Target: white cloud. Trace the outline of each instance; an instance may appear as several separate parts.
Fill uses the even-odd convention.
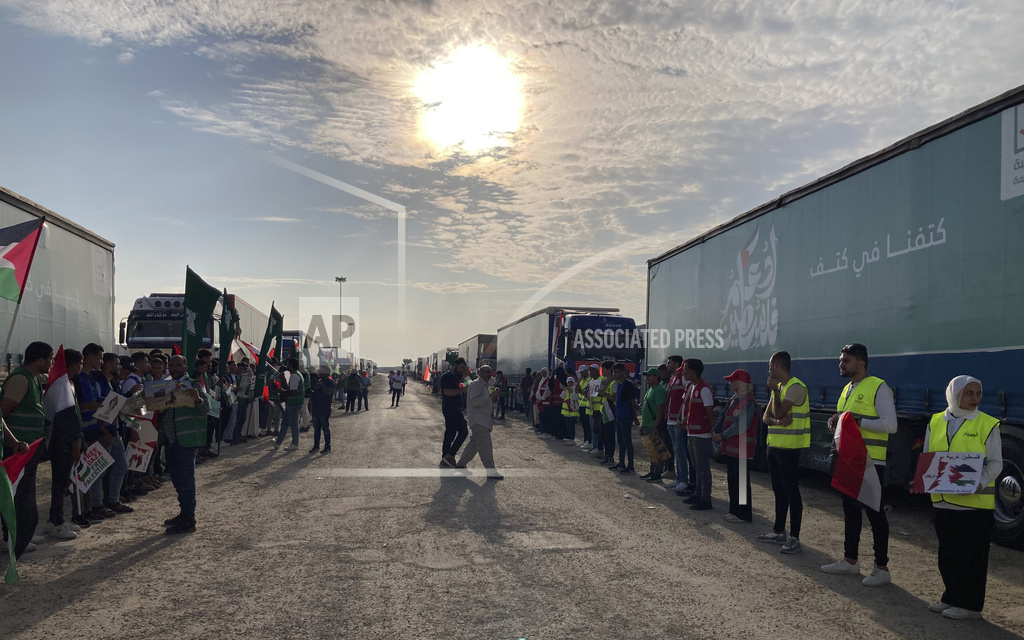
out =
[[[122,64],[128,64],[134,60],[135,54],[131,51],[124,51],[117,56],[117,61]]]

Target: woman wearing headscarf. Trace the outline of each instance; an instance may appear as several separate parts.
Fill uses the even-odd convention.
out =
[[[750,374],[743,369],[738,369],[724,379],[728,381],[733,394],[713,430],[712,441],[722,443],[722,451],[726,457],[729,503],[729,512],[724,518],[727,522],[738,523],[750,523],[752,519],[751,492],[749,469],[746,475],[746,485],[745,504],[741,504],[740,493],[740,458],[751,459],[754,454],[758,414]]]
[[[925,436],[924,452],[958,452],[983,454],[983,467],[976,491],[970,494],[931,493],[935,528],[939,542],[938,565],[945,589],[940,601],[929,605],[929,609],[951,619],[979,619],[984,605],[990,543],[994,524],[995,482],[1002,469],[1002,453],[998,420],[978,410],[982,395],[982,383],[973,377],[961,375],[952,379],[946,389],[947,409],[933,416]]]

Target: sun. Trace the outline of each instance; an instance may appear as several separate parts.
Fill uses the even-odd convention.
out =
[[[519,129],[523,102],[521,82],[509,62],[487,45],[463,46],[445,60],[422,72],[414,85],[414,94],[423,102],[423,110],[420,116],[420,133],[429,143],[444,150],[458,150],[474,154],[496,147],[509,146],[509,136]]]

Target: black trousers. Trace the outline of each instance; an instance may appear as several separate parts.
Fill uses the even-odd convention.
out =
[[[576,423],[578,416],[562,416],[563,426],[564,427],[562,437],[569,440],[575,440],[576,430]]]
[[[400,398],[402,394],[402,389],[392,389],[392,397],[391,401],[393,406],[398,406],[399,404]]]
[[[17,533],[14,550],[16,558],[20,558],[35,534],[38,523],[38,515],[36,495],[36,479],[38,467],[44,456],[44,446],[41,442],[30,461],[26,464],[14,498],[14,502]],[[7,530],[5,525],[4,532],[6,538]],[[8,455],[14,452],[8,449]]]
[[[964,511],[934,508],[934,524],[939,543],[938,554],[938,565],[945,588],[941,601],[949,605],[979,612],[983,610],[985,600],[990,544],[994,521],[994,511],[985,509]]]
[[[51,466],[51,500],[49,516],[49,522],[55,525],[64,524],[64,505],[65,495],[71,482],[70,475],[73,464],[71,450],[73,441],[55,436],[51,438],[49,453]]]
[[[775,522],[773,528],[774,533],[783,533],[786,529],[787,514],[790,521],[790,536],[799,539],[802,521],[802,513],[803,507],[799,484],[800,473],[799,460],[801,449],[788,449],[773,447],[768,448],[768,461],[773,493],[775,497]]]
[[[866,513],[872,529],[874,547],[875,564],[879,566],[887,566],[888,560],[889,524],[884,510],[876,511],[867,507],[855,499],[843,494],[842,499],[844,511],[845,527],[845,556],[857,561],[860,538],[863,524],[862,517],[862,512]],[[875,468],[881,478],[884,467],[876,466]]]
[[[356,411],[357,401],[357,396],[360,391],[352,390],[346,390],[346,405],[345,412]]]
[[[593,443],[590,418],[589,409],[584,408],[580,410],[579,421],[582,428],[584,442]]]
[[[614,458],[617,435],[616,436],[615,421],[613,420],[609,422],[601,422],[600,439],[604,449],[606,458],[610,459]],[[599,419],[603,419],[602,415]]]
[[[752,520],[752,505],[749,460],[746,476],[746,504],[740,504],[740,459],[726,456],[726,463],[729,503],[729,513],[748,522]]]
[[[442,412],[445,420],[445,428],[442,451],[442,456],[450,455],[455,456],[468,436],[468,426],[465,418],[461,411],[451,410]]]

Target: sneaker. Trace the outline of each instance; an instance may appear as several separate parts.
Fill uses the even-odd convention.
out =
[[[952,605],[947,604],[941,601],[928,604],[928,609],[933,612],[940,613],[952,607]]]
[[[785,532],[777,533],[773,531],[772,532],[761,534],[755,537],[755,541],[769,543],[779,543],[783,544],[787,542],[787,536]]]
[[[621,464],[621,463],[617,463],[610,467],[609,466],[609,470],[616,470],[625,469],[624,465]]]
[[[698,511],[713,510],[713,504],[709,501],[700,501],[690,506],[690,510]]]
[[[273,441],[272,446],[275,451],[280,449],[281,443],[277,442],[278,441]]]
[[[67,523],[55,526],[49,523],[47,523],[52,529],[46,533],[52,537],[64,540],[70,540],[78,537],[77,533],[71,529],[69,524]]]
[[[685,497],[692,497],[695,493],[695,487],[687,485],[681,490],[676,490],[677,495]]]
[[[133,508],[120,502],[116,502],[114,503],[105,505],[106,508],[116,513],[120,513],[125,514],[134,512]]]
[[[82,529],[87,528],[92,525],[88,518],[84,515],[72,516],[71,521],[75,526],[79,527],[76,533]]]
[[[307,452],[310,454],[316,453],[321,450],[320,449],[319,446],[314,446]]]
[[[454,468],[456,466],[457,462],[453,454],[450,453],[442,458],[447,462],[447,466]]]
[[[646,479],[646,482],[651,483],[659,482],[663,479],[661,474],[655,474],[650,476]]]
[[[863,585],[871,587],[882,586],[891,583],[891,575],[889,571],[876,566],[869,575],[864,578],[862,582]]]
[[[797,538],[791,538],[780,548],[780,553],[785,554],[794,554],[802,550],[801,544]]]
[[[634,469],[631,467],[625,467],[627,468],[622,468],[619,472],[624,475],[629,475],[634,473]]]
[[[487,480],[501,480],[505,477],[499,473],[495,471],[487,473]]]
[[[591,449],[592,447],[592,443],[588,442],[583,442],[580,446],[581,449]]]
[[[597,453],[599,451],[598,447],[594,446],[592,446],[587,452],[591,454]]]
[[[193,532],[196,530],[196,520],[193,518],[189,518],[182,516],[178,522],[168,527],[165,532],[166,535],[175,535]]]
[[[694,495],[691,495],[686,497],[681,501],[685,504],[697,504],[701,501],[699,497]]]
[[[860,575],[861,573],[859,561],[852,564],[841,558],[840,560],[832,564],[822,566],[821,571],[831,574],[853,574]]]
[[[287,451],[295,451],[299,449],[298,445],[294,444],[292,444],[287,446],[284,450]]]
[[[32,542],[29,542],[25,549],[25,552],[32,552],[37,550],[37,544]]]
[[[645,479],[645,480],[651,477],[651,473],[649,471],[648,473],[641,476],[637,476],[641,479]]]
[[[575,446],[578,444],[573,440],[566,439],[563,443],[567,446]]]
[[[326,447],[321,451],[321,455],[327,454],[331,452],[331,448],[330,447]]]
[[[40,535],[36,534],[38,535],[33,535],[31,542],[35,544],[41,544],[46,541],[46,537],[44,535]]]
[[[949,607],[941,612],[941,615],[946,618],[958,620],[980,619],[982,616],[981,612],[966,609],[958,607]]]
[[[733,514],[730,513],[725,515],[723,519],[727,522],[732,523],[750,523],[751,521],[743,519]]]
[[[233,443],[232,443],[228,441],[222,441],[219,443],[221,447],[228,447],[232,446]]]

